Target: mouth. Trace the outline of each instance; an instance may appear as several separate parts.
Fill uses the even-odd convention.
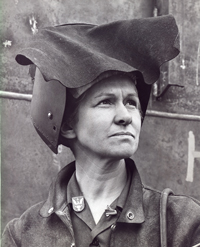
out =
[[[118,136],[130,136],[134,138],[136,137],[130,132],[118,132],[113,134],[109,137]]]

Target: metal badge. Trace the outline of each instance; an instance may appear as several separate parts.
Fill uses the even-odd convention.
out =
[[[81,212],[85,207],[84,198],[83,196],[79,196],[77,197],[72,197],[72,202],[73,210],[77,212]]]
[[[117,210],[116,210],[112,208],[108,205],[107,206],[107,210],[106,208],[105,213],[106,217],[112,216],[113,215],[117,215]]]

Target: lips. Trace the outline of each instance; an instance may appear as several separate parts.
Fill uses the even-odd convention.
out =
[[[111,135],[110,136],[110,137],[117,136],[130,136],[134,138],[136,137],[130,132],[126,132],[122,131],[124,132],[118,132]]]

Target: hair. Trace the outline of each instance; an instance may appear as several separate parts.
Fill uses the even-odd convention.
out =
[[[78,112],[79,107],[82,101],[85,97],[87,93],[87,90],[77,98],[73,97],[69,91],[67,90],[66,96],[66,100],[65,109],[63,117],[63,123],[69,124],[68,125],[69,127],[73,127],[73,126],[78,120],[77,114]]]
[[[81,103],[87,93],[87,90],[77,98],[73,97],[72,95],[66,87],[66,98],[65,109],[61,126],[64,124],[70,129],[71,127],[72,129],[74,125],[78,120],[78,110]],[[72,144],[72,140],[68,139],[64,137],[60,134],[59,139],[59,143],[64,145],[70,148],[72,151],[73,152]]]

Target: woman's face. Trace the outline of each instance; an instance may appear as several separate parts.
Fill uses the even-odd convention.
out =
[[[123,76],[114,76],[105,79],[91,87],[87,92],[78,109],[77,121],[73,127],[75,138],[74,146],[75,156],[79,154],[78,152],[83,152],[87,155],[102,158],[118,159],[127,158],[133,155],[137,149],[138,145],[141,126],[140,103],[134,83],[129,77]]]

